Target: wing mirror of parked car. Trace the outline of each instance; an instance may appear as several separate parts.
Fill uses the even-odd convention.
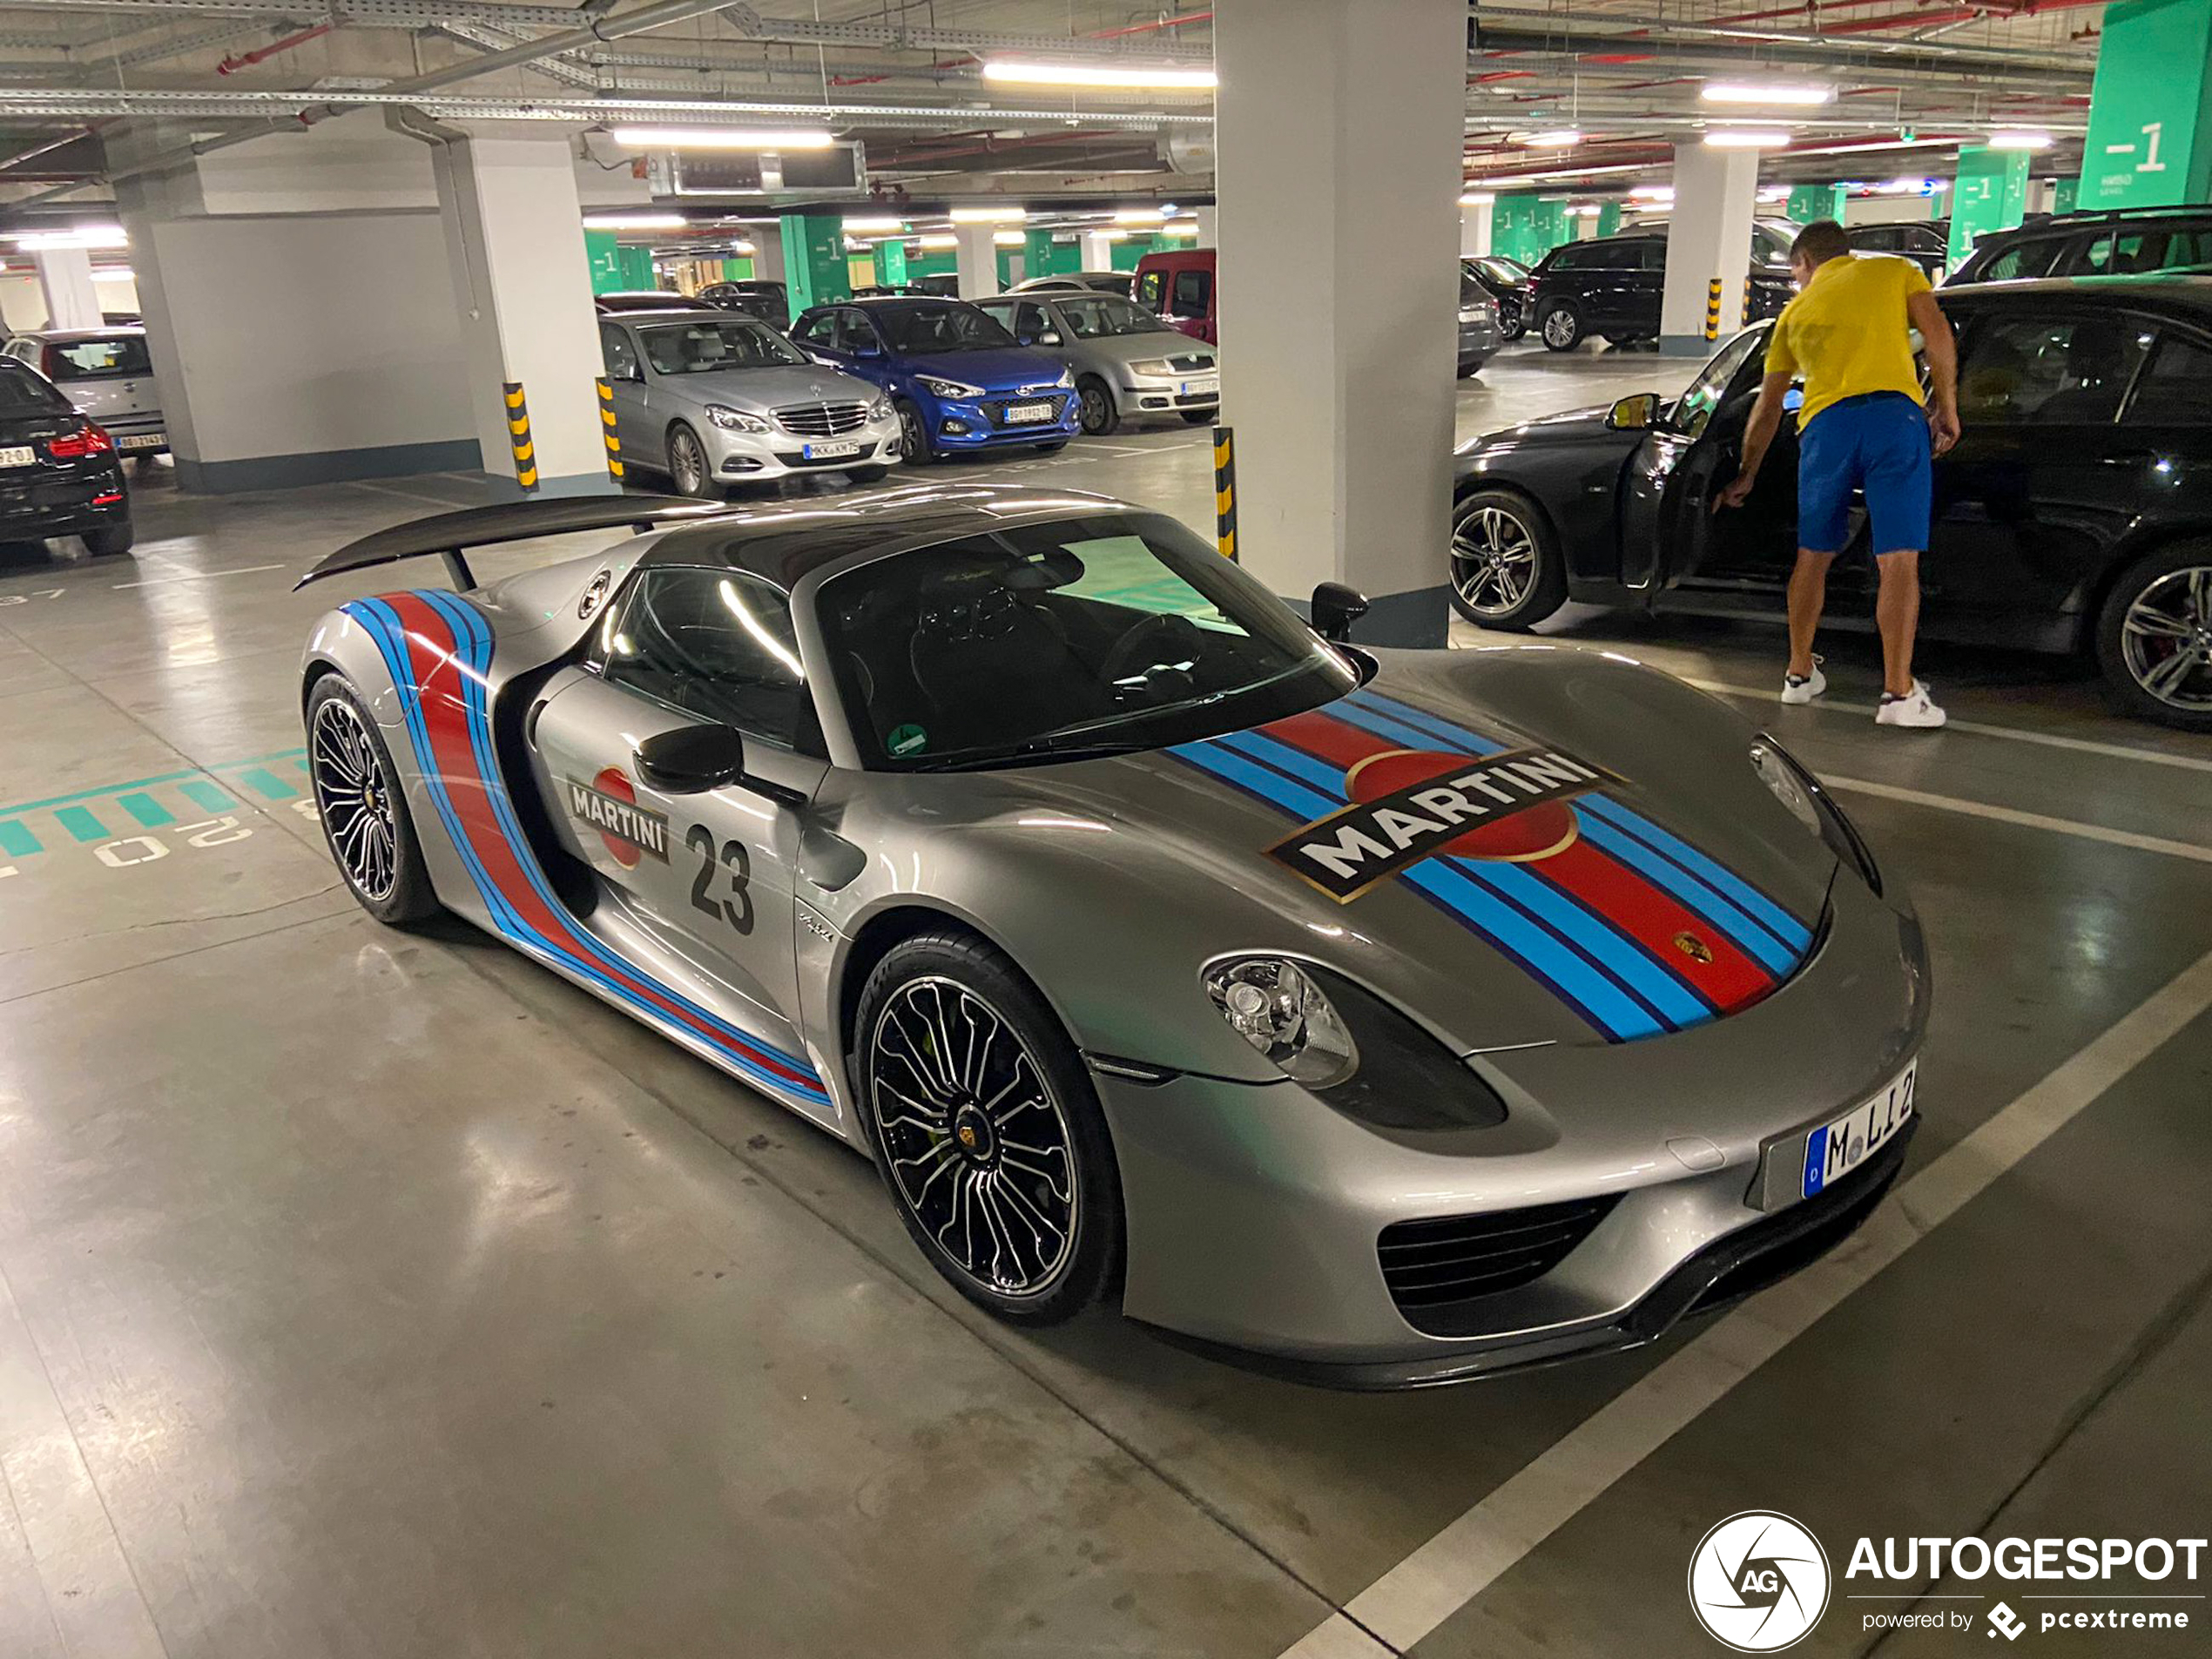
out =
[[[1056,330],[1048,329],[1037,334],[1034,343],[1039,346],[1049,347],[1056,347],[1062,343],[1061,334]]]
[[[1314,587],[1310,605],[1313,627],[1324,638],[1335,643],[1345,643],[1351,628],[1371,607],[1366,595],[1343,583],[1324,582]]]
[[[637,744],[634,757],[640,778],[652,787],[670,794],[698,793],[736,784],[786,806],[804,806],[809,798],[804,792],[765,779],[746,771],[744,741],[738,730],[720,723],[704,723],[653,734]]]
[[[1618,430],[1642,430],[1656,425],[1662,403],[1661,396],[1656,393],[1643,393],[1623,397],[1612,405],[1607,415],[1605,423],[1608,428]]]

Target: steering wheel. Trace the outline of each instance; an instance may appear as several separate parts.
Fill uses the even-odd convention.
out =
[[[1120,683],[1140,673],[1148,680],[1153,670],[1170,663],[1196,662],[1204,650],[1204,635],[1187,617],[1174,613],[1157,613],[1144,617],[1130,626],[1109,648],[1101,669],[1102,677],[1116,697],[1130,695]],[[1188,669],[1181,671],[1184,679],[1190,677]]]

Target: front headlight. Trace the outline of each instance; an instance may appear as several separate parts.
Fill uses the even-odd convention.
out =
[[[1148,360],[1132,362],[1129,366],[1130,372],[1140,375],[1165,377],[1173,372],[1168,361],[1163,359]]]
[[[1071,367],[1063,365],[1055,384],[1063,388],[1070,388],[1075,384]]]
[[[1819,838],[1839,860],[1855,868],[1878,897],[1883,890],[1879,871],[1870,850],[1838,804],[1816,778],[1770,737],[1763,735],[1750,746],[1750,758],[1756,772],[1775,796],[1807,830]]]
[[[718,427],[727,429],[765,434],[772,430],[770,422],[761,416],[721,405],[709,405],[706,410],[709,418]]]
[[[916,375],[916,382],[933,395],[951,399],[973,399],[983,395],[983,388],[954,381],[927,375]]]
[[[1203,976],[1207,993],[1218,1011],[1238,1034],[1293,1080],[1317,1089],[1344,1081],[1358,1068],[1359,1055],[1349,1032],[1313,977],[1297,964],[1280,958],[1255,957],[1213,964]]]
[[[867,406],[867,417],[870,421],[879,421],[889,419],[894,412],[894,407],[888,396],[880,396]]]

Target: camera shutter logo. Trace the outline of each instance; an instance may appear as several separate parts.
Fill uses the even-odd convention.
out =
[[[1773,1512],[1747,1511],[1728,1517],[1704,1534],[1693,1554],[1687,1583],[1693,1613],[1706,1631],[1723,1644],[1739,1652],[1770,1654],[1792,1646],[1814,1628],[1828,1603],[1831,1573],[1823,1548],[1809,1530],[1791,1518]]]

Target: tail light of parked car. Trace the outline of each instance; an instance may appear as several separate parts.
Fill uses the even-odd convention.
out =
[[[77,431],[57,435],[44,441],[51,459],[59,461],[74,461],[113,452],[116,447],[111,435],[97,424],[86,419]]]

